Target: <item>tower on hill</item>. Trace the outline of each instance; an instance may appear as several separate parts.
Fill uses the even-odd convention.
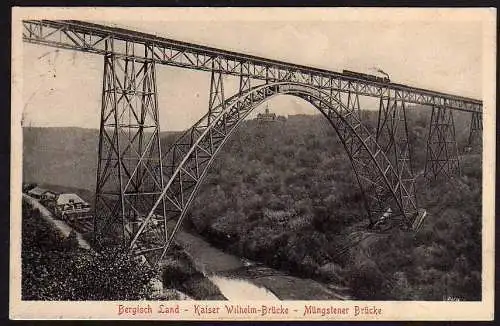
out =
[[[265,112],[263,113],[259,113],[257,116],[256,120],[263,122],[272,122],[283,121],[286,119],[285,118],[281,116],[277,116],[275,113],[271,113],[269,109],[268,104],[266,104]]]

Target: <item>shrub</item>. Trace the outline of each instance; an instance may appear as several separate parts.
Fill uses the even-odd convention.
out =
[[[153,271],[144,266],[139,265],[127,255],[125,251],[118,248],[111,248],[105,249],[98,254],[85,250],[79,249],[75,232],[70,233],[67,238],[63,238],[44,220],[39,215],[36,210],[30,210],[27,206],[23,206],[22,241],[22,300],[136,300],[149,298],[153,289],[147,284],[153,275]]]

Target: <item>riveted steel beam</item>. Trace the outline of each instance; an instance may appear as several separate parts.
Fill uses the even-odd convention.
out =
[[[482,101],[454,95],[393,83],[380,82],[346,76],[338,72],[299,65],[195,44],[178,41],[125,29],[77,21],[24,20],[23,25],[23,38],[25,42],[104,55],[112,50],[105,47],[106,41],[111,40],[116,44],[112,51],[117,58],[132,58],[138,62],[146,60],[153,60],[158,64],[162,64],[204,71],[213,71],[213,60],[220,60],[220,64],[217,69],[226,75],[243,76],[248,76],[253,79],[269,82],[289,81],[308,84],[317,88],[326,89],[334,88],[340,91],[379,98],[386,88],[400,92],[402,98],[408,103],[427,105],[442,105],[446,102],[447,108],[472,112],[482,112]],[[141,53],[128,53],[125,49],[133,44],[149,47],[152,56],[146,59]]]
[[[395,167],[401,182],[398,192],[402,202],[410,202],[414,204],[404,206],[411,208],[417,208],[416,198],[415,179],[412,167],[411,152],[411,147],[409,141],[405,101],[400,92],[393,92],[388,90],[380,98],[378,120],[376,135],[376,139],[382,149],[387,155],[392,163]],[[414,216],[415,211],[410,211],[405,215],[410,216]]]
[[[166,165],[174,167],[169,179],[147,217],[143,220],[131,242],[129,247],[132,254],[143,251],[143,243],[147,238],[144,231],[151,227],[155,210],[165,199],[167,223],[170,232],[161,252],[156,254],[153,264],[159,262],[173,241],[186,213],[214,158],[238,126],[253,109],[265,101],[280,94],[287,94],[299,97],[309,102],[321,112],[328,119],[340,138],[356,170],[358,179],[367,195],[367,207],[372,215],[381,214],[391,207],[395,216],[399,216],[404,224],[407,212],[411,211],[407,206],[415,203],[402,201],[398,192],[402,191],[408,196],[397,171],[378,144],[375,139],[360,121],[358,116],[342,102],[333,101],[331,94],[305,84],[284,82],[280,83],[272,83],[254,87],[245,92],[226,99],[223,110],[216,110],[208,113],[180,137],[177,142],[178,146],[172,146],[163,159]],[[207,123],[210,117],[212,123]]]
[[[443,106],[434,106],[432,110],[429,126],[429,132],[427,142],[427,156],[425,168],[425,175],[429,178],[437,179],[442,176],[446,178],[451,178],[455,175],[460,175],[460,167],[453,115],[453,111]]]
[[[476,148],[481,148],[482,142],[482,133],[483,127],[482,114],[477,113],[473,112],[471,115],[470,130],[469,135],[468,142],[467,146],[471,149]]]
[[[104,56],[104,69],[99,146],[95,206],[94,235],[97,244],[104,245],[111,243],[126,247],[135,233],[141,221],[149,211],[154,201],[164,187],[162,167],[160,163],[161,155],[160,132],[156,84],[155,65],[153,60],[138,62],[129,58],[118,58],[111,52]],[[151,244],[162,245],[167,237],[166,228],[157,227],[149,230]],[[127,53],[137,53],[142,51],[145,58],[152,56],[148,48],[135,45],[131,45],[125,49]],[[104,40],[106,47],[114,48],[113,40]],[[165,223],[155,217],[155,224],[160,225]],[[163,204],[158,209],[161,217]]]

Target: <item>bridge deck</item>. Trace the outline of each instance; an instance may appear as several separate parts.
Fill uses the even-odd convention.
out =
[[[119,56],[129,57],[139,60],[152,60],[160,64],[170,65],[192,69],[208,71],[216,70],[228,75],[245,76],[260,80],[301,82],[323,89],[332,89],[374,97],[387,97],[398,98],[408,103],[442,106],[450,109],[482,113],[482,101],[470,98],[423,89],[395,83],[386,83],[347,76],[337,72],[239,53],[196,44],[183,42],[126,29],[72,20],[64,21],[36,20],[25,20],[23,24],[23,40],[26,42],[99,54],[113,53]]]

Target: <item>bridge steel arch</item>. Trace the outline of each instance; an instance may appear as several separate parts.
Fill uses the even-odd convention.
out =
[[[310,103],[326,117],[338,135],[350,159],[356,178],[364,197],[370,225],[374,225],[375,219],[391,209],[394,218],[408,229],[412,223],[417,211],[416,201],[403,182],[397,168],[391,162],[377,142],[375,137],[361,122],[357,110],[345,104],[336,96],[307,84],[292,82],[275,82],[253,87],[239,93],[221,102],[184,133],[163,157],[161,166],[166,182],[162,192],[130,242],[129,249],[132,255],[145,257],[148,262],[155,264],[161,260],[170,246],[188,210],[214,159],[231,135],[254,108],[273,97],[285,94],[299,97]],[[166,238],[155,238],[155,234],[167,234]],[[163,202],[166,207],[163,219]]]
[[[23,20],[23,42],[102,55],[105,59],[96,197],[94,225],[97,242],[104,244],[104,239],[115,241],[130,248],[134,253],[140,253],[142,244],[150,252],[160,251],[162,256],[170,244],[213,158],[239,123],[257,104],[278,94],[289,94],[303,98],[322,112],[334,127],[348,154],[365,198],[368,214],[372,225],[377,214],[386,215],[388,206],[393,209],[392,214],[401,216],[403,224],[417,230],[426,213],[411,223],[416,208],[415,179],[411,164],[411,148],[408,136],[405,104],[427,105],[433,108],[427,145],[427,160],[425,174],[450,176],[460,170],[452,114],[456,110],[471,113],[469,148],[477,142],[481,143],[483,101],[425,89],[322,69],[178,41],[126,29],[79,21]],[[180,139],[163,158],[161,151],[155,68],[158,64],[212,73],[209,106],[209,112]],[[380,99],[379,120],[375,138],[359,121],[359,95]],[[224,98],[223,76],[240,77],[240,93],[229,98]],[[167,224],[174,220],[173,233],[167,233]],[[254,82],[266,82],[264,86],[252,86]],[[347,104],[343,103],[347,94]]]

